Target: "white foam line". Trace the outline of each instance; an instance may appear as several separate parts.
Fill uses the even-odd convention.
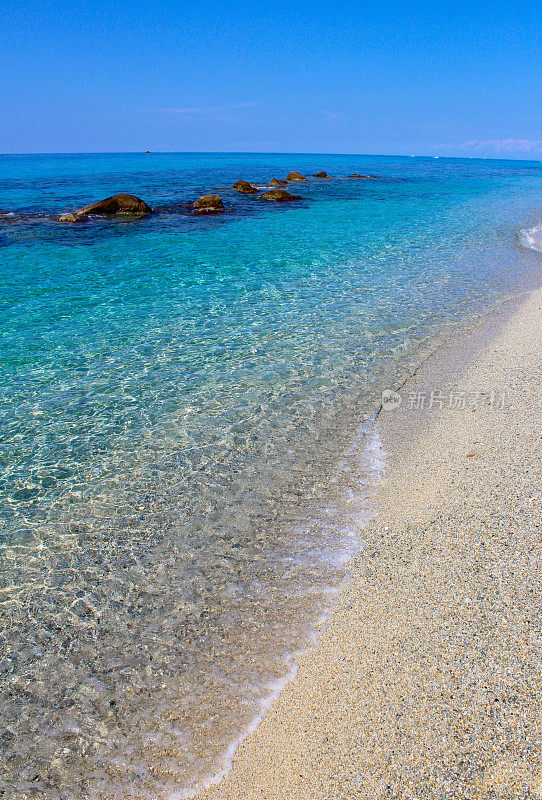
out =
[[[537,252],[542,252],[542,223],[533,227],[525,229],[521,229],[519,232],[519,238],[523,246],[529,249],[535,250]]]
[[[209,778],[198,782],[195,786],[177,791],[169,796],[169,800],[189,800],[199,795],[212,786],[219,784],[232,769],[234,756],[239,747],[246,738],[256,730],[284,689],[296,677],[298,670],[297,659],[316,645],[321,627],[328,621],[332,613],[330,609],[318,617],[312,630],[307,633],[308,642],[302,647],[283,658],[287,669],[284,677],[269,684],[271,691],[259,703],[259,711],[236,739],[229,745],[221,759],[222,766]],[[340,460],[332,482],[337,483],[342,475],[352,471],[352,465],[363,466],[367,489],[375,487],[383,482],[385,473],[386,459],[377,430],[376,421],[372,418],[362,426],[354,441]],[[353,514],[349,512],[350,519],[356,522],[360,528],[368,524],[377,512],[368,510],[368,496],[361,491],[356,492],[354,487],[349,486],[341,499],[347,499],[349,506],[353,500],[358,507],[357,513]],[[359,546],[359,539],[349,525],[349,534],[353,547],[350,552],[345,551],[338,556],[338,564],[347,564]],[[336,598],[340,593],[342,586],[325,589],[323,594]],[[360,452],[364,439],[365,444]]]
[[[288,669],[286,675],[280,680],[273,683],[271,692],[259,702],[260,710],[237,738],[229,745],[222,758],[222,766],[215,774],[205,781],[200,781],[195,788],[183,790],[176,792],[169,796],[169,800],[187,800],[195,797],[212,786],[221,782],[232,769],[234,755],[241,744],[258,726],[265,717],[284,688],[291,682],[298,672],[298,666],[295,660],[304,650],[300,650],[285,659]],[[311,646],[315,644],[317,638],[315,633]]]

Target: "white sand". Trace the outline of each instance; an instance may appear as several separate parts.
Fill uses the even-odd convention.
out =
[[[479,409],[442,409],[432,417],[409,409],[408,392],[423,385],[423,376],[404,390],[400,411],[383,413],[378,424],[385,449],[389,451],[389,480],[381,495],[379,516],[363,534],[363,550],[352,566],[352,580],[317,648],[301,657],[299,672],[254,734],[241,745],[228,778],[202,795],[208,800],[288,800],[331,800],[335,798],[539,798],[540,776],[542,665],[542,424],[542,291],[534,291],[482,348],[470,355],[463,377],[441,376],[437,388],[451,381],[471,399],[478,390],[505,391],[504,409],[491,408],[487,400]]]

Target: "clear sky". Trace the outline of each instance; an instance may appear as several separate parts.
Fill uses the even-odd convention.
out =
[[[1,10],[0,152],[195,151],[241,151],[469,155],[515,158],[542,158],[542,0],[509,3],[498,0],[414,0],[355,3],[344,0],[166,0],[157,4],[144,0],[47,3],[42,0],[6,1]]]

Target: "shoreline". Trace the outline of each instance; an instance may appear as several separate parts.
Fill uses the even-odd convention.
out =
[[[542,549],[533,531],[542,500],[537,488],[542,466],[538,461],[540,409],[532,399],[540,383],[539,365],[542,360],[542,290],[535,290],[505,303],[495,316],[421,366],[399,391],[403,400],[399,409],[379,413],[378,431],[388,458],[388,481],[380,493],[378,517],[361,532],[361,552],[351,563],[350,580],[316,648],[298,656],[298,671],[259,726],[239,745],[231,771],[222,781],[198,795],[207,800],[273,798],[420,797],[540,797],[539,759],[541,674],[536,619],[542,604],[542,586],[538,578]],[[430,408],[415,408],[411,395],[430,397],[431,387],[442,394],[490,392],[475,408],[441,409],[442,399]]]
[[[2,760],[10,797],[29,791],[106,798],[122,793],[134,798],[191,797],[225,766],[260,734],[259,724],[307,655],[307,664],[343,590],[374,502],[369,486],[379,439],[366,457],[364,422],[372,433],[383,387],[392,390],[437,363],[450,342],[479,327],[513,294],[540,284],[540,259],[520,245],[517,226],[531,224],[540,170],[523,165],[479,169],[466,159],[439,169],[390,159],[382,168],[390,180],[371,184],[320,182],[310,188],[311,202],[282,216],[255,213],[254,203],[232,194],[241,211],[230,228],[208,220],[185,222],[177,198],[233,186],[241,175],[260,181],[297,167],[305,174],[317,173],[321,165],[273,159],[172,158],[154,184],[138,163],[97,158],[85,165],[69,159],[13,163],[6,172],[9,207],[24,209],[76,208],[104,193],[113,173],[131,181],[125,188],[173,211],[155,223],[63,227],[4,225],[8,359],[3,382],[6,428],[2,496],[7,513],[3,560],[6,663],[3,677],[6,739]],[[378,171],[342,158],[323,162],[332,175]],[[401,425],[393,444],[413,436]],[[431,415],[424,410],[419,422],[425,432]]]

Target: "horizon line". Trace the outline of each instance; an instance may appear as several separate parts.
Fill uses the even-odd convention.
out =
[[[534,158],[503,156],[420,154],[382,153],[355,153],[339,152],[331,153],[311,151],[255,151],[235,150],[231,151],[211,150],[114,150],[110,151],[56,151],[14,152],[0,153],[0,157],[49,156],[136,155],[244,155],[327,156],[341,156],[379,158],[419,158],[437,160],[478,160],[536,162],[542,162],[542,153],[540,158]]]

